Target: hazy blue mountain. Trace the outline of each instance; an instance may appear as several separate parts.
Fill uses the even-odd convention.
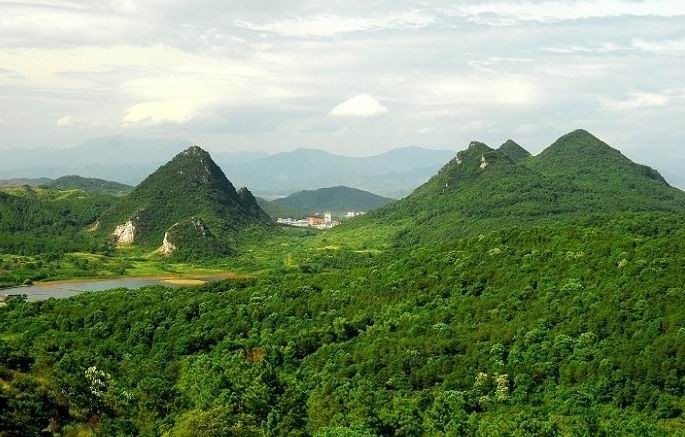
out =
[[[41,177],[56,178],[66,174],[76,174],[85,177],[106,179],[132,185],[140,183],[145,177],[185,148],[191,142],[183,139],[145,139],[122,136],[98,137],[87,141],[75,147],[63,149],[48,148],[26,149],[2,149],[3,158],[0,162],[0,178],[32,178]],[[215,154],[220,166],[229,163],[240,163],[267,156],[264,151],[244,151],[232,153],[220,152]]]
[[[351,157],[338,155],[317,149],[298,149],[268,156],[264,151],[212,152],[215,161],[236,183],[252,187],[254,192],[266,198],[284,196],[300,190],[339,185],[354,187],[392,198],[403,197],[428,179],[454,155],[454,151],[430,149],[418,147],[404,147],[367,157]],[[3,159],[0,163],[0,178],[34,178],[39,177],[56,178],[66,174],[77,174],[83,177],[104,179],[136,186],[148,175],[185,148],[189,141],[181,139],[144,139],[119,136],[93,138],[73,148],[63,149],[6,149],[2,151]]]
[[[350,157],[332,154],[318,149],[299,149],[266,157],[242,164],[227,165],[223,168],[237,183],[253,187],[255,192],[264,195],[285,195],[305,189],[315,189],[325,186],[343,185],[377,193],[389,197],[402,197],[424,182],[450,159],[454,153],[448,150],[440,150],[415,147],[407,147],[391,150],[382,154],[366,157]]]

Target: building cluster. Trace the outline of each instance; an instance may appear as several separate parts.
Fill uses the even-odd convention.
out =
[[[300,227],[312,227],[320,229],[330,229],[340,224],[340,220],[335,220],[330,213],[325,213],[322,217],[318,215],[309,216],[302,219],[282,218],[277,218],[277,223],[285,225]]]
[[[347,211],[345,215],[346,218],[353,218],[362,215],[367,214],[363,211]]]

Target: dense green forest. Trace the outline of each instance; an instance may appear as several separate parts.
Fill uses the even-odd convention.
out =
[[[88,192],[109,194],[119,196],[126,194],[131,191],[133,187],[122,183],[95,178],[87,178],[75,175],[66,176],[60,177],[45,184],[49,187],[64,190],[68,190],[77,189]]]
[[[306,212],[308,214],[321,213],[326,211],[341,215],[348,211],[370,211],[368,210],[379,208],[392,202],[393,200],[385,197],[379,196],[370,192],[343,186],[335,186],[337,187],[322,188],[315,190],[306,190],[297,192],[283,198],[272,201],[272,203],[280,207],[290,208]]]
[[[111,195],[87,193],[77,190],[64,191],[37,187],[24,186],[17,188],[7,188],[0,190],[0,254],[11,254],[26,255],[64,253],[83,250],[90,251],[104,249],[105,242],[94,239],[85,227],[94,224],[102,212],[117,200]]]
[[[257,201],[259,205],[272,219],[276,219],[280,217],[288,217],[295,218],[304,217],[309,214],[305,211],[278,204],[272,201],[257,197]]]
[[[0,436],[50,435],[249,436],[638,436],[685,435],[685,193],[670,187],[656,171],[634,163],[585,131],[574,131],[536,157],[509,141],[497,150],[475,141],[408,197],[326,232],[274,228],[248,189],[236,190],[203,150],[192,148],[180,155],[125,197],[38,188],[6,189],[0,193],[0,285],[66,277],[133,275],[152,272],[231,271],[236,278],[189,288],[148,287],[138,290],[120,289],[30,303],[20,296],[0,301]],[[113,245],[108,239],[113,225],[139,216],[141,238],[131,245]],[[165,243],[184,245],[170,258],[157,249],[163,235]]]
[[[0,423],[8,435],[38,434],[44,428],[67,434],[94,432],[104,435],[458,435],[662,435],[685,430],[685,344],[683,340],[685,297],[685,216],[644,214],[580,220],[576,223],[497,231],[440,245],[378,252],[343,247],[328,249],[302,246],[254,280],[227,281],[196,288],[170,290],[158,286],[138,291],[117,290],[31,304],[13,298],[1,311],[0,324]]]

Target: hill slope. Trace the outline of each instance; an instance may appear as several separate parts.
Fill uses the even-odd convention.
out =
[[[526,225],[532,221],[559,219],[584,214],[653,211],[670,211],[685,212],[685,193],[669,186],[658,172],[648,167],[634,163],[617,151],[585,131],[575,131],[562,137],[539,155],[526,158],[516,143],[508,142],[499,150],[494,150],[481,143],[474,142],[440,170],[436,175],[406,198],[380,210],[354,225],[404,223],[404,233],[407,242],[463,236],[510,225]],[[519,159],[516,162],[503,153],[501,149]]]
[[[529,152],[513,140],[509,139],[498,148],[498,151],[509,157],[513,161],[517,162],[523,159],[530,157],[531,155]]]
[[[618,151],[585,130],[576,130],[560,138],[538,155],[522,161],[529,168],[555,181],[560,197],[564,197],[564,208],[586,212],[676,210],[680,211],[685,210],[685,196],[683,192],[670,186],[657,171],[647,166],[634,163]]]
[[[685,216],[646,214],[640,219],[549,225],[526,230],[510,229],[465,239],[374,254],[344,248],[301,253],[289,250],[288,263],[251,280],[231,280],[189,288],[148,287],[137,291],[112,290],[37,303],[10,300],[0,311],[1,400],[0,429],[8,435],[38,435],[46,428],[61,436],[75,429],[94,435],[145,435],[150,434],[240,436],[654,436],[683,435],[685,397],[683,323],[685,315]],[[264,248],[265,259],[278,252],[279,243]]]
[[[98,231],[112,237],[115,242],[133,244],[149,247],[156,247],[162,244],[162,253],[171,253],[185,245],[202,251],[197,245],[197,241],[206,241],[205,249],[212,254],[219,247],[223,253],[246,231],[252,229],[266,230],[270,225],[270,219],[257,204],[255,199],[246,188],[237,191],[221,170],[212,160],[209,154],[196,145],[183,151],[148,177],[128,195],[101,216]]]
[[[347,211],[366,211],[384,206],[394,200],[387,198],[365,191],[359,189],[342,186],[335,187],[323,188],[312,190],[306,190],[295,193],[283,198],[274,200],[272,203],[278,206],[304,211],[310,213],[328,211],[336,213],[343,213]]]
[[[87,178],[76,175],[69,175],[67,176],[63,176],[47,183],[46,185],[52,188],[63,190],[78,189],[88,192],[110,194],[120,196],[125,194],[133,190],[132,186],[117,182],[94,178]]]
[[[303,217],[308,214],[306,211],[279,205],[271,201],[258,197],[257,198],[257,202],[260,207],[274,220],[280,217],[287,217],[294,218]]]
[[[114,203],[116,199],[112,196],[75,190],[63,191],[41,187],[31,187],[26,186],[18,188],[7,188],[0,190],[0,254],[29,254],[95,250],[100,245],[84,231],[86,227],[94,222],[100,214]]]
[[[407,241],[434,240],[477,232],[503,222],[509,222],[529,217],[543,217],[557,211],[558,203],[553,185],[549,180],[526,167],[515,162],[505,155],[479,142],[472,142],[466,150],[462,151],[427,182],[406,198],[380,209],[370,215],[369,220],[384,223],[409,221]]]

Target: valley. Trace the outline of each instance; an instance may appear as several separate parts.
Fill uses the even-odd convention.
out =
[[[306,435],[327,436],[420,435],[671,435],[685,432],[685,193],[669,185],[655,170],[635,163],[585,130],[566,134],[535,157],[510,139],[497,149],[475,141],[453,156],[433,177],[398,202],[345,188],[301,193],[266,213],[270,205],[244,188],[237,189],[204,149],[194,146],[186,149],[125,194],[39,186],[7,188],[0,192],[0,286],[34,285],[26,290],[53,289],[55,300],[47,294],[7,297],[0,308],[0,431],[10,435],[50,432],[67,435]],[[339,205],[341,210],[369,208],[368,213],[325,231],[276,225],[272,212],[302,210],[302,214]],[[87,187],[122,188],[88,181]],[[350,204],[348,199],[382,204]]]

